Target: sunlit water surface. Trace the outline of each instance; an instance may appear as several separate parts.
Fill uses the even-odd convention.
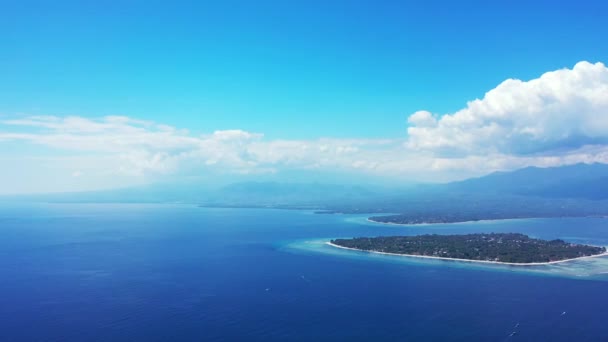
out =
[[[479,232],[519,232],[543,239],[559,238],[578,243],[608,245],[608,219],[596,218],[516,220],[421,226],[396,226],[368,223],[363,216],[339,215],[316,215],[310,212],[254,209],[208,209],[182,205],[108,204],[24,204],[0,206],[0,341],[115,341],[312,340],[407,340],[476,341],[603,341],[608,335],[608,258],[596,258],[549,266],[519,267],[419,259],[341,250],[323,244],[331,238],[342,237],[435,233],[444,234]]]

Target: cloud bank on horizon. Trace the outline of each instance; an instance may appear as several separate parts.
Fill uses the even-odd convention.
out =
[[[441,115],[422,110],[409,116],[407,134],[401,139],[344,139],[324,138],[308,140],[266,140],[263,134],[235,129],[197,135],[186,130],[158,123],[121,116],[108,116],[97,119],[81,117],[32,116],[6,119],[0,122],[0,147],[30,147],[25,152],[13,153],[2,152],[1,158],[5,167],[0,176],[9,181],[6,192],[59,191],[70,191],[114,187],[187,175],[239,175],[282,174],[293,170],[364,175],[404,181],[443,181],[480,175],[494,171],[515,169],[527,166],[554,166],[585,162],[608,163],[608,68],[602,63],[579,62],[573,68],[547,72],[538,78],[527,81],[509,79],[487,92],[483,98],[470,101],[464,109]],[[12,178],[19,174],[21,183]]]

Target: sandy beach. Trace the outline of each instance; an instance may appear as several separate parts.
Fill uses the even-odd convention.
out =
[[[377,224],[399,226],[420,226],[439,225],[456,224],[477,223],[512,220],[522,220],[542,218],[541,217],[521,218],[492,219],[470,220],[466,221],[446,222],[431,222],[409,223],[405,223],[385,222],[377,221],[367,218],[366,221]]]
[[[520,266],[539,266],[555,264],[584,259],[600,257],[604,256],[608,256],[608,252],[590,256],[587,256],[548,262],[536,263],[515,263],[492,261],[452,258],[406,254],[391,253],[365,250],[347,247],[340,246],[327,241],[326,244],[330,246],[342,249],[357,251],[362,252],[379,254],[396,256],[407,257],[421,258],[442,260],[447,261],[452,261],[469,262],[489,264],[503,265]]]

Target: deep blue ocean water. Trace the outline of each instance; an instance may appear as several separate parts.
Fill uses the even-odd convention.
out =
[[[210,209],[181,205],[117,204],[23,204],[0,206],[0,341],[235,341],[321,341],[326,340],[417,341],[608,341],[608,285],[600,262],[595,268],[596,277],[576,277],[576,269],[568,275],[531,273],[510,267],[480,267],[465,263],[438,261],[427,262],[338,250],[320,244],[307,248],[309,242],[338,237],[430,233],[458,233],[482,231],[516,231],[543,238],[563,238],[571,241],[608,245],[608,222],[607,218],[525,220],[403,227],[365,223],[364,216],[318,215],[302,211],[251,209]]]

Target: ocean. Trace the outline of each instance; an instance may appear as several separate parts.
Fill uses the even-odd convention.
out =
[[[259,209],[210,209],[187,205],[155,204],[1,204],[0,209],[0,341],[448,341],[608,341],[608,261],[604,259],[557,266],[533,268],[418,259],[339,250],[322,243],[331,238],[343,237],[432,233],[443,234],[478,232],[519,232],[546,239],[561,238],[572,242],[608,245],[608,218],[539,219],[414,226],[391,226],[366,222],[363,215],[319,215],[306,211]]]

